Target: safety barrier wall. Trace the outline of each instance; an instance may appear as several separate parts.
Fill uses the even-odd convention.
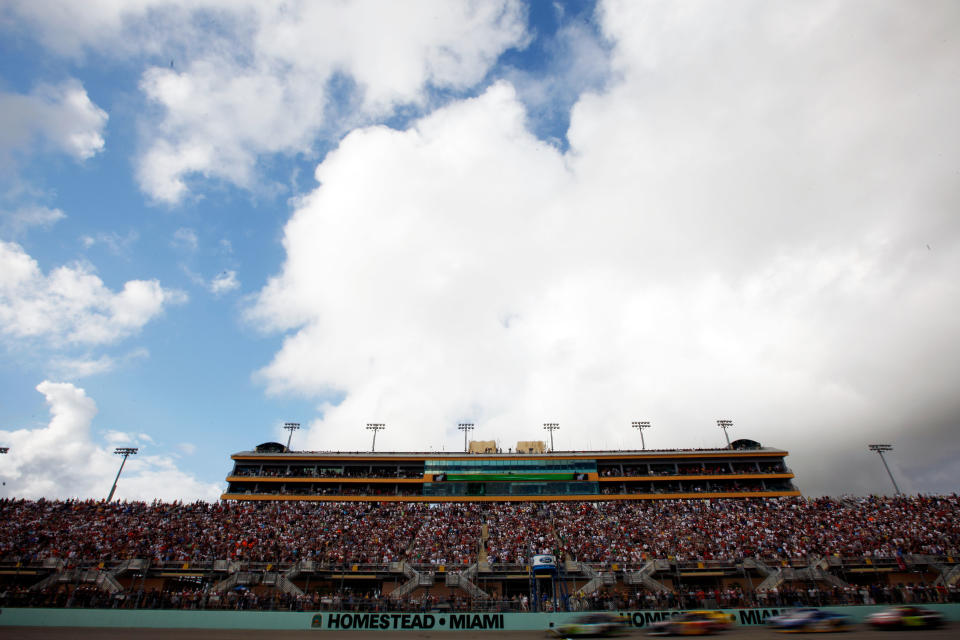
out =
[[[9,608],[0,610],[0,626],[53,627],[88,627],[285,630],[313,629],[319,631],[333,630],[384,631],[409,630],[458,631],[497,630],[543,630],[572,622],[582,614],[576,613],[400,613],[213,611]],[[764,625],[768,617],[782,613],[787,609],[767,608],[724,610],[735,615],[738,626]],[[681,610],[659,611],[619,611],[631,626],[641,628],[679,614]],[[855,622],[862,622],[870,614],[887,608],[882,606],[848,606],[827,608],[848,615]],[[934,604],[926,607],[942,612],[946,619],[955,622],[960,621],[960,604]]]

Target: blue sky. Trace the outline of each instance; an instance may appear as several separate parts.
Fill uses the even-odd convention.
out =
[[[404,8],[382,2],[263,4],[158,0],[134,4],[10,1],[0,12],[0,266],[0,444],[12,447],[0,470],[11,495],[98,496],[110,487],[114,444],[140,445],[120,497],[216,497],[233,452],[282,436],[283,421],[304,423],[294,442],[311,449],[366,448],[365,422],[387,422],[377,445],[397,449],[458,448],[457,421],[475,421],[479,439],[537,438],[543,422],[560,422],[558,448],[636,447],[632,420],[652,420],[651,447],[712,446],[724,442],[714,420],[733,418],[740,435],[790,449],[801,488],[813,492],[886,491],[886,473],[866,449],[867,440],[893,440],[895,470],[912,491],[946,491],[956,487],[956,422],[957,331],[957,169],[956,6],[935,2],[922,13],[906,2],[705,7],[653,2],[418,3]]]

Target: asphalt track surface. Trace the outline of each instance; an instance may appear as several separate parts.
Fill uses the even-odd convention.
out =
[[[317,630],[283,631],[158,629],[0,627],[0,640],[269,640],[298,640],[304,638],[358,640],[364,638],[380,638],[384,640],[495,640],[541,640],[548,637],[545,632],[517,631],[434,632],[430,631],[393,632],[345,631],[321,631]],[[960,627],[955,624],[938,629],[902,631],[898,630],[880,631],[856,627],[853,631],[829,634],[845,640],[956,640],[960,635]],[[712,636],[721,640],[758,640],[793,637],[797,634],[782,634],[762,627],[736,629]],[[629,640],[653,637],[640,630],[617,637]]]

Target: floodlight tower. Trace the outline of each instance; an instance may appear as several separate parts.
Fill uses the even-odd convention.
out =
[[[474,423],[459,423],[457,429],[464,432],[464,451],[467,452],[468,450],[468,442],[467,438],[468,436],[468,432],[474,430]]]
[[[0,447],[0,454],[7,454],[9,451],[9,447]]]
[[[130,455],[134,455],[138,453],[138,448],[124,447],[115,448],[114,454],[123,456],[123,459],[121,465],[107,499],[108,504],[112,500],[118,481],[126,460]]]
[[[731,444],[727,430],[733,426],[733,421],[725,419],[717,420],[717,425],[724,430],[725,435],[727,443],[727,448],[730,448]]]
[[[896,496],[901,494],[901,493],[892,473],[884,457],[884,451],[893,451],[893,446],[889,444],[868,444],[868,449],[872,451],[876,451],[879,455],[893,484]]]
[[[283,428],[289,431],[287,446],[286,449],[288,453],[290,450],[290,445],[292,437],[293,432],[300,429],[300,423],[292,422],[287,422],[283,424]]]
[[[549,431],[550,435],[551,449],[552,452],[554,449],[553,432],[560,428],[558,423],[544,423],[544,429]]]
[[[645,442],[643,432],[645,429],[649,429],[651,425],[649,421],[635,421],[631,423],[631,427],[638,429],[641,435],[642,449],[645,450]]]
[[[386,425],[383,423],[369,423],[365,426],[367,430],[371,430],[373,433],[373,440],[372,445],[371,452],[375,452],[375,446],[376,436],[378,431],[384,430]]]

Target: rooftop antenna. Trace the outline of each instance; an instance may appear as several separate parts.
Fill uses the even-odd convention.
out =
[[[293,432],[300,429],[300,423],[294,422],[287,422],[283,424],[283,428],[289,431],[288,440],[286,449],[288,453],[290,450],[290,445],[292,437]]]
[[[378,431],[384,430],[386,425],[383,423],[366,423],[366,429],[373,431],[373,440],[372,445],[371,452],[375,452],[375,448],[376,436]]]
[[[457,428],[464,432],[464,452],[468,452],[468,441],[467,443],[468,432],[474,430],[474,423],[460,423]]]
[[[717,420],[717,425],[724,430],[725,435],[727,443],[727,448],[731,448],[731,444],[727,430],[733,426],[733,421],[726,419]]]
[[[112,501],[118,481],[126,460],[130,455],[134,455],[138,453],[138,448],[120,447],[115,448],[114,454],[124,456],[119,470],[108,496],[107,500],[108,504]]]
[[[643,431],[650,428],[651,426],[649,421],[635,421],[631,423],[632,428],[637,428],[641,435],[642,449],[645,450],[645,442],[643,434]]]
[[[901,495],[901,492],[887,463],[884,456],[884,451],[893,451],[893,446],[889,444],[871,444],[867,446],[869,450],[874,451],[878,453],[884,465],[894,487],[896,495]]]
[[[544,423],[543,428],[549,431],[550,436],[551,448],[550,446],[551,453],[554,449],[553,432],[560,428],[558,423]]]

